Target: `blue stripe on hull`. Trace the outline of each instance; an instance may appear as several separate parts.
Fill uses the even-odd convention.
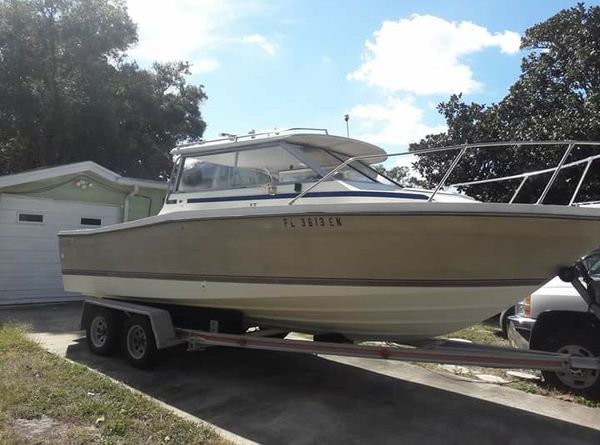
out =
[[[362,192],[350,191],[337,191],[335,192],[309,192],[302,198],[309,197],[344,197],[348,196],[355,197],[374,197],[397,198],[420,200],[426,200],[429,198],[427,195],[419,194],[396,192],[370,192],[366,191]],[[259,200],[274,199],[283,199],[296,197],[298,193],[284,193],[286,194],[268,195],[252,195],[240,196],[222,197],[200,198],[188,198],[186,203],[220,202],[233,201]]]

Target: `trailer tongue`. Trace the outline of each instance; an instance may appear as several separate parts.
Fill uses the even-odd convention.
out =
[[[567,371],[573,368],[600,369],[600,357],[580,357],[553,353],[486,346],[449,340],[435,342],[429,346],[420,348],[328,343],[324,342],[281,339],[255,336],[251,334],[239,335],[224,334],[182,329],[176,329],[180,336],[188,345],[191,350],[212,346],[223,346],[276,351],[345,356],[402,361],[481,366],[485,367],[504,368],[537,369],[555,371]]]

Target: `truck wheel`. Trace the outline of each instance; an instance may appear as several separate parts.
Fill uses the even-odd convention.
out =
[[[114,312],[108,309],[102,308],[95,308],[94,312],[90,315],[89,320],[86,326],[86,336],[88,347],[94,354],[105,356],[112,355],[118,347],[120,334],[120,321],[118,315]]]
[[[139,316],[134,316],[126,320],[123,328],[122,345],[122,349],[128,362],[134,366],[140,368],[146,368],[151,366],[154,362],[158,352],[155,339],[150,322],[147,317]]]
[[[545,343],[541,345],[540,349],[545,351],[569,354],[577,356],[590,357],[600,356],[600,339],[598,336],[598,332],[590,330],[566,330],[559,332]],[[548,371],[542,371],[545,380],[549,385],[581,395],[596,397],[600,396],[600,370],[596,369],[572,369],[569,371],[560,372]]]

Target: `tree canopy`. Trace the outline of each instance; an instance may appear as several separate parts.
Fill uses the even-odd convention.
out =
[[[494,141],[529,140],[600,140],[600,6],[587,7],[581,3],[571,8],[563,10],[547,20],[528,29],[521,40],[521,49],[528,52],[522,61],[520,76],[500,103],[488,105],[464,102],[461,94],[452,95],[447,102],[439,103],[438,110],[446,119],[448,131],[429,135],[417,143],[411,144],[410,149],[416,153],[421,149],[441,146]],[[536,147],[504,150],[484,149],[472,152],[461,161],[451,178],[450,183],[504,176],[556,165],[566,147],[562,145],[549,150]],[[415,166],[428,184],[435,185],[457,152],[441,154],[420,156]],[[563,171],[546,202],[566,202],[572,193],[583,170],[583,166]],[[508,183],[471,187],[466,192],[479,198],[501,200],[511,196],[518,184],[519,180]],[[550,177],[550,173],[531,180],[519,195],[518,202],[531,202],[538,196]],[[600,172],[596,161],[590,170],[586,187],[579,194],[579,198],[598,199],[600,188]],[[568,160],[580,159],[591,154],[590,149],[576,148]]]
[[[151,69],[143,69],[127,58],[126,51],[137,42],[137,30],[122,0],[0,0],[0,175],[33,168],[88,160],[92,160],[121,174],[147,178],[163,178],[168,175],[171,161],[168,152],[179,141],[200,139],[206,126],[199,109],[200,103],[207,98],[202,87],[188,84],[189,64],[185,62],[155,63]]]

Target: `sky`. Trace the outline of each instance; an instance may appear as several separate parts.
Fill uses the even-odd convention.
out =
[[[490,104],[501,100],[518,77],[523,53],[519,49],[520,38],[526,29],[545,20],[562,9],[574,6],[576,1],[539,0],[521,1],[389,0],[277,0],[127,0],[128,12],[138,26],[139,43],[127,54],[143,66],[150,66],[153,61],[185,60],[192,63],[190,83],[204,85],[208,98],[200,107],[207,126],[205,138],[215,138],[222,132],[239,134],[276,128],[303,127],[327,128],[332,134],[346,135],[345,114],[349,114],[350,136],[377,144],[391,152],[403,151],[409,142],[415,142],[427,134],[444,131],[446,123],[435,107],[454,93],[463,93],[464,100]]]

